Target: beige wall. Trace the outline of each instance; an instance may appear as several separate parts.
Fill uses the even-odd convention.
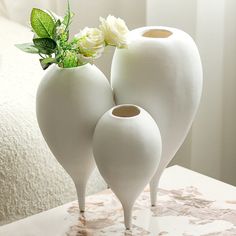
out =
[[[236,32],[236,28],[235,24],[236,20],[236,16],[235,12],[236,6],[236,0],[227,0],[225,6],[225,26],[224,33],[225,37],[224,50],[224,73],[223,96],[223,108],[222,112],[223,116],[223,147],[223,153],[221,161],[222,171],[222,179],[227,182],[230,182],[236,185],[236,38],[235,40]]]

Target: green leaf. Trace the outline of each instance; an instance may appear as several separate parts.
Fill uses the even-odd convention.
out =
[[[48,54],[48,55],[53,53],[55,50],[56,46],[56,42],[53,40],[49,38],[34,38],[33,41],[35,45],[35,47],[39,49],[40,52],[44,54]]]
[[[39,59],[41,60],[39,60],[41,65],[44,70],[46,70],[51,64],[56,63],[56,59],[54,58],[48,57],[50,58]]]
[[[41,9],[33,8],[31,14],[31,25],[34,31],[39,37],[46,38],[50,38],[53,36],[54,24],[55,24],[54,21],[50,15],[42,10]]]
[[[67,27],[65,29],[67,30],[72,21],[72,19],[74,15],[73,11],[72,13],[70,9],[70,4],[68,0],[67,8],[67,12],[64,18],[62,23]]]
[[[21,44],[16,44],[15,46],[19,49],[25,52],[30,53],[36,54],[40,52],[39,51],[32,43],[25,43]]]
[[[53,33],[53,39],[55,39],[56,41],[57,37],[57,26],[58,28],[61,24],[61,21],[59,20],[57,20],[54,26]]]
[[[72,12],[70,12],[66,14],[64,18],[62,23],[66,26],[66,28],[67,30],[69,26],[72,22],[72,18],[74,15],[74,13]]]

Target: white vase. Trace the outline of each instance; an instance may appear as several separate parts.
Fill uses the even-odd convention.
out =
[[[174,28],[162,27],[145,27],[136,29],[130,32],[130,44],[127,50],[116,50],[113,58],[111,74],[111,82],[117,104],[131,103],[136,104],[142,107],[150,113],[157,123],[161,133],[163,146],[162,157],[157,171],[150,184],[151,200],[151,204],[155,206],[158,182],[163,171],[182,144],[190,128],[199,105],[202,89],[202,66],[198,50],[192,38],[186,33],[180,30]]]
[[[95,166],[92,150],[92,139],[94,130],[97,122],[102,115],[114,105],[112,91],[108,82],[104,74],[95,66],[90,64],[87,64],[82,66],[74,68],[59,68],[57,65],[51,66],[40,83],[37,94],[37,99],[36,106],[38,123],[42,133],[50,149],[59,162],[72,178],[75,184],[78,196],[80,210],[85,211],[85,194],[86,184],[89,177]]]
[[[94,132],[93,145],[93,150],[96,163],[101,174],[109,186],[119,199],[123,207],[125,224],[126,228],[130,229],[132,224],[131,223],[132,208],[135,201],[144,188],[149,182],[157,169],[161,153],[161,139],[158,127],[152,117],[144,110],[138,106],[130,105],[122,105],[113,108],[106,112],[99,121]]]

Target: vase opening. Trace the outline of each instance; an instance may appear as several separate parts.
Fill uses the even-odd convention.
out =
[[[131,105],[124,105],[117,107],[113,109],[112,114],[113,115],[117,117],[132,117],[136,116],[140,114],[140,109],[138,107]]]
[[[144,38],[145,37],[154,38],[168,38],[171,34],[172,36],[172,32],[168,31],[169,30],[157,29],[152,29],[150,30],[149,30],[143,33]]]

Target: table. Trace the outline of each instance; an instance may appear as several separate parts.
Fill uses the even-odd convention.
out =
[[[79,213],[78,205],[76,201],[68,203],[58,207],[0,227],[0,236],[7,236],[92,236],[126,236],[131,235],[136,236],[140,235],[161,236],[225,236],[236,235],[236,187],[227,184],[179,166],[173,166],[166,169],[161,179],[158,194],[158,201],[156,207],[150,207],[149,194],[148,189],[145,189],[138,199],[133,210],[133,228],[131,232],[124,229],[123,220],[123,212],[120,204],[114,195],[109,189],[86,198],[86,205],[87,211],[83,214]]]

